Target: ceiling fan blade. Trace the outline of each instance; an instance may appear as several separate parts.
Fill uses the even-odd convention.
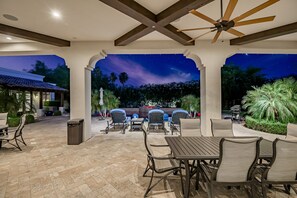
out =
[[[230,0],[224,15],[222,19],[224,21],[229,21],[229,20],[231,16],[238,1],[239,0]]]
[[[244,21],[238,22],[235,23],[234,27],[247,25],[259,23],[273,21],[276,16],[268,16],[270,17],[266,17],[254,19]]]
[[[210,30],[212,31],[209,31],[198,36],[191,39],[192,40],[186,41],[190,43],[191,42],[201,37],[214,31],[215,30]]]
[[[214,37],[211,43],[215,43],[219,37],[221,33],[221,31],[217,31],[217,32]]]
[[[178,29],[177,32],[187,31],[200,30],[208,29],[212,29],[214,27],[205,27],[201,28],[197,28],[183,29]]]
[[[241,37],[245,35],[245,34],[242,33],[232,28],[228,29],[227,32],[229,32],[229,33],[234,35],[238,37]]]
[[[246,18],[251,15],[256,13],[265,8],[272,5],[273,4],[279,1],[280,0],[268,0],[268,1],[248,11],[233,19],[233,20],[235,23],[245,18]]]
[[[201,13],[195,10],[192,10],[189,12],[196,16],[215,25],[215,24],[219,23],[218,22]]]

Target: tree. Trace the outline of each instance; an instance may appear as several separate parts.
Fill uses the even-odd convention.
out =
[[[92,85],[91,83],[92,90],[98,90],[102,87],[103,89],[107,89],[109,86],[109,80],[108,76],[104,75],[99,67],[94,67],[96,68],[92,71],[91,75],[91,79]]]
[[[104,107],[108,110],[115,109],[113,108],[118,108],[118,107],[120,103],[119,99],[114,95],[112,91],[108,90],[104,90],[103,99]]]
[[[37,60],[35,64],[31,66],[34,68],[30,70],[29,73],[37,74],[40,75],[45,76],[44,81],[47,82],[53,82],[52,79],[52,70],[48,68],[48,67],[44,62]]]
[[[196,113],[200,111],[200,100],[199,98],[194,96],[195,95],[188,95],[181,98],[181,107],[186,110],[190,112],[194,112],[194,118],[196,115]]]
[[[120,81],[124,88],[124,84],[127,82],[128,78],[129,78],[127,73],[126,72],[122,72],[121,74],[120,72],[119,79]]]
[[[92,113],[94,113],[98,111],[99,109],[100,111],[99,98],[99,94],[98,90],[93,90],[91,94],[91,109]]]
[[[292,122],[296,121],[297,115],[297,81],[293,78],[286,78],[288,79],[278,80],[271,84],[266,84],[261,87],[253,87],[254,90],[248,91],[246,96],[244,96],[242,101],[243,105],[243,108],[246,108],[253,118],[258,119],[264,119],[272,121],[278,121],[284,123]]]
[[[113,72],[110,74],[110,81],[113,83],[118,79],[116,74]]]
[[[56,84],[58,86],[69,90],[70,86],[70,74],[69,70],[66,65],[58,65],[52,72],[52,82]]]

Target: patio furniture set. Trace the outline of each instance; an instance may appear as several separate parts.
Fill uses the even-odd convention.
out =
[[[133,114],[132,118],[128,117],[127,118],[126,111],[122,109],[114,109],[110,111],[111,119],[111,121],[107,121],[107,126],[105,130],[106,134],[111,130],[120,130],[124,135],[126,130],[130,124],[130,131],[141,130],[142,125],[146,120],[148,123],[148,127],[147,131],[148,133],[152,131],[162,131],[166,135],[167,131],[165,127],[165,116],[166,116],[163,110],[157,109],[153,109],[148,112],[148,117],[146,118],[139,118],[138,114]],[[180,131],[180,119],[185,118],[189,118],[189,113],[186,111],[181,109],[179,110],[175,110],[172,112],[172,116],[168,120],[168,124],[172,135],[175,130]]]
[[[25,145],[27,145],[26,144],[23,138],[22,133],[24,126],[26,122],[26,114],[24,114],[21,116],[19,125],[15,128],[9,129],[7,122],[7,117],[8,113],[0,113],[0,150],[2,147],[2,143],[3,141],[17,148],[21,151],[22,151],[21,146],[20,148],[19,142],[20,142]]]
[[[143,131],[148,162],[143,177],[151,170],[151,178],[144,196],[146,197],[155,185],[172,173],[180,175],[181,186],[184,197],[189,197],[190,193],[190,180],[194,175],[196,180],[195,186],[197,191],[200,184],[203,190],[207,191],[209,198],[215,197],[214,186],[225,186],[229,188],[232,186],[245,188],[251,198],[258,194],[267,197],[267,188],[274,184],[283,184],[286,193],[290,194],[291,187],[297,195],[297,189],[292,185],[297,184],[297,124],[288,124],[288,131],[286,139],[275,139],[275,141],[266,140],[261,137],[235,137],[233,133],[232,124],[232,120],[211,119],[212,129],[212,136],[208,137],[201,135],[198,119],[180,119],[180,136],[166,136],[165,139],[168,145],[149,145],[147,129],[143,127]],[[153,147],[165,147],[170,148],[171,152],[165,156],[157,156],[153,154]],[[165,173],[156,183],[152,184],[155,173]],[[158,161],[168,161],[170,165],[160,167]]]

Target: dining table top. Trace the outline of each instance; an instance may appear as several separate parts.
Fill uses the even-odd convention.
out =
[[[208,160],[219,159],[220,148],[219,147],[222,137],[192,137],[172,136],[168,136],[164,138],[168,144],[168,145],[173,153],[174,157],[179,160]],[[265,139],[262,139],[260,143],[260,152],[259,157],[260,159],[271,158],[273,153],[272,146],[273,142]],[[242,138],[241,136],[237,138]]]

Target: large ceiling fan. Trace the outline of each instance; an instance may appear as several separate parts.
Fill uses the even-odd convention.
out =
[[[275,16],[271,16],[242,21],[240,21],[244,19],[275,3],[279,1],[280,0],[269,0],[262,4],[238,16],[231,20],[230,19],[231,16],[238,1],[239,0],[230,0],[224,15],[223,14],[223,0],[221,0],[221,18],[217,21],[212,19],[205,15],[195,10],[191,10],[190,13],[204,20],[209,22],[215,26],[211,27],[194,28],[186,29],[180,29],[176,31],[181,32],[187,31],[202,30],[209,29],[211,30],[194,38],[187,42],[191,42],[209,33],[217,31],[216,32],[216,33],[213,39],[212,38],[212,43],[215,43],[219,37],[223,30],[238,37],[240,37],[244,36],[244,34],[234,29],[233,27],[235,27],[253,24],[265,22],[272,21],[274,20]]]

